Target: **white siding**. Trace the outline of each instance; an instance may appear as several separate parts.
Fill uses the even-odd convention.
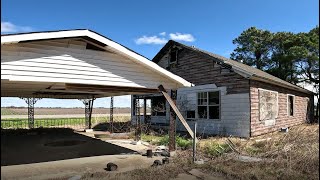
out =
[[[165,84],[165,88],[170,89],[175,89],[178,85],[170,80],[127,58],[116,54],[112,52],[104,52],[85,49],[85,42],[70,40],[53,40],[51,41],[44,41],[1,45],[1,80],[8,79],[12,81],[52,82],[65,83],[90,84],[116,86],[136,87],[149,88],[157,88],[158,85]]]
[[[177,105],[182,115],[186,118],[186,110],[195,110],[197,114],[197,93],[200,92],[214,91],[219,90],[221,98],[220,101],[220,120],[211,120],[195,119],[197,122],[197,132],[201,134],[222,135],[230,135],[242,137],[250,137],[250,108],[249,93],[235,94],[227,94],[226,87],[218,87],[214,84],[207,84],[193,87],[183,88],[179,88],[177,94]],[[151,116],[151,123],[169,123],[170,116],[169,111],[170,106],[166,101],[166,116]],[[177,131],[186,131],[185,127],[181,123],[177,118]],[[192,130],[194,126],[194,121],[187,120],[187,122]]]
[[[197,115],[197,93],[209,91],[220,90],[221,99],[220,102],[220,120],[210,120],[196,119],[198,124],[197,128],[198,133],[209,134],[230,135],[244,137],[249,137],[250,133],[250,110],[249,93],[237,94],[226,94],[226,87],[217,87],[213,84],[205,85],[186,88],[182,88],[178,89],[177,105],[186,119],[186,110],[196,110]],[[178,119],[177,124],[177,131],[187,131]],[[187,121],[190,127],[193,128],[194,126],[194,121]]]

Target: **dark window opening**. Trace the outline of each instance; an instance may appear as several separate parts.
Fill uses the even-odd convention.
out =
[[[175,50],[171,51],[170,56],[170,61],[169,59],[170,64],[178,62],[177,61],[177,52],[178,51]]]
[[[195,117],[195,111],[194,110],[192,111],[187,111],[187,119],[194,119]]]
[[[164,97],[162,96],[158,96],[156,97],[152,97],[151,102],[151,112],[152,116],[166,116],[166,101]]]
[[[219,119],[219,106],[209,106],[209,119]]]
[[[209,105],[218,105],[219,103],[219,91],[214,91],[216,92],[209,92]]]
[[[207,119],[207,106],[198,106],[198,114],[199,118],[206,119]]]
[[[289,110],[288,114],[291,116],[295,115],[294,114],[294,110],[293,112],[294,108],[293,110],[294,106],[294,96],[289,95],[288,98],[289,98],[288,101],[288,112]]]

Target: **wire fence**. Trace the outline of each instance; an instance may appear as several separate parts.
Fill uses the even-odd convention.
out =
[[[34,128],[70,128],[74,129],[79,130],[85,129],[85,118],[47,118],[43,119],[34,119]],[[28,123],[28,119],[1,119],[1,128],[4,129],[28,129],[29,127]],[[109,117],[93,117],[91,120],[92,124],[92,128],[95,128],[104,127],[105,125],[110,123]],[[128,124],[126,122],[130,121],[130,116],[115,116],[113,121],[121,126],[117,128],[124,126],[119,124]]]
[[[84,129],[85,127],[85,119],[83,118],[75,118],[73,119],[67,118],[63,119],[35,119],[34,122],[34,128],[41,128],[39,127],[48,128],[52,127],[61,128],[65,128],[80,129]],[[28,119],[4,119],[6,120],[1,120],[1,128],[4,129],[25,129],[29,128],[28,123]]]

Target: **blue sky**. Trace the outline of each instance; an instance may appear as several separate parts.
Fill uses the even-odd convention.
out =
[[[29,1],[13,0],[1,0],[1,33],[71,29],[90,29],[102,34],[127,47],[147,57],[151,60],[168,39],[174,39],[184,43],[228,57],[235,47],[232,42],[242,31],[252,26],[273,31],[306,32],[319,24],[319,0],[245,0],[241,1],[227,0],[223,1],[213,0],[194,1],[188,0],[180,0],[170,1],[166,0],[156,1],[139,0],[133,1],[128,0],[104,1],[67,1],[63,0],[47,1],[33,0]],[[36,106],[82,106],[81,102],[74,100],[70,101],[64,100],[41,100]],[[2,98],[1,106],[16,105],[23,105],[23,100]],[[124,107],[130,107],[129,97],[121,97],[116,105]],[[106,106],[108,99],[96,100],[96,106]]]

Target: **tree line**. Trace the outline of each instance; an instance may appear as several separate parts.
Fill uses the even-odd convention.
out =
[[[294,33],[292,32],[272,32],[268,30],[260,29],[255,27],[251,27],[244,31],[236,38],[232,42],[237,46],[231,54],[231,59],[235,60],[264,71],[290,83],[297,85],[304,83],[312,84],[316,92],[318,98],[319,100],[319,25],[307,32]],[[317,113],[319,110],[319,101],[317,104]]]

